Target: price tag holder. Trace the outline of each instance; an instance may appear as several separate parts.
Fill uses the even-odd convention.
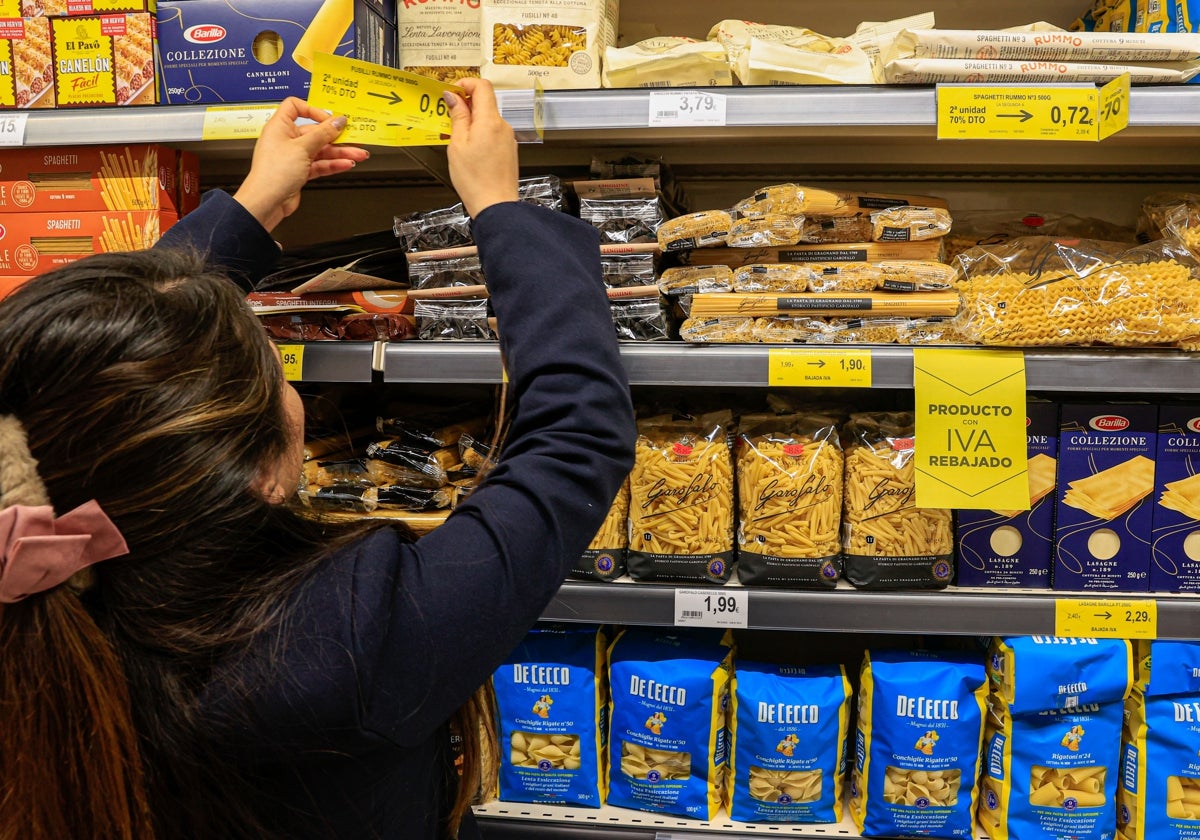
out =
[[[1055,635],[1066,637],[1140,639],[1155,639],[1157,635],[1157,601],[1152,599],[1115,600],[1111,599],[1083,600],[1079,599],[1057,599],[1055,603]]]
[[[1100,88],[1086,84],[995,86],[945,84],[937,86],[937,139],[989,139],[1099,141],[1128,126],[1130,76],[1126,73]]]
[[[256,140],[263,127],[277,108],[275,104],[270,105],[212,106],[205,109],[202,130],[202,140]]]
[[[23,146],[28,114],[24,112],[13,112],[0,115],[0,146]]]
[[[304,345],[296,344],[281,344],[276,346],[280,352],[283,368],[284,376],[287,381],[303,381],[303,375]]]
[[[308,101],[312,106],[349,117],[347,126],[339,138],[339,142],[392,146],[445,145],[451,130],[449,111],[442,94],[448,90],[464,96],[463,89],[427,77],[367,62],[319,52],[315,57]]]
[[[852,349],[798,348],[775,348],[768,350],[768,385],[773,386],[793,387],[798,386],[868,388],[872,387],[872,358],[870,350]]]
[[[674,604],[674,626],[686,627],[746,628],[748,624],[749,591],[742,589],[692,589],[676,588]]]
[[[649,97],[648,127],[707,126],[726,126],[726,95],[696,90],[679,90],[667,92],[650,92]]]

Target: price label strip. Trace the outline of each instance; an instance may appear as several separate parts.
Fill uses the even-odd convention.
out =
[[[303,381],[303,375],[304,345],[294,344],[281,344],[276,346],[280,353],[285,380],[290,381]]]
[[[24,142],[28,113],[24,112],[13,112],[0,115],[0,146],[22,146]]]
[[[707,126],[726,126],[726,95],[694,90],[681,90],[666,92],[650,92],[649,97],[648,127]]]
[[[427,77],[371,63],[319,52],[315,57],[308,101],[311,106],[349,117],[347,126],[338,142],[390,146],[446,145],[451,128],[449,111],[442,94],[448,90],[463,95],[463,89]]]
[[[269,105],[215,106],[205,108],[202,130],[202,140],[250,140],[257,139],[263,127],[278,107],[274,104]]]
[[[772,386],[794,387],[801,386],[872,388],[872,359],[870,351],[858,349],[775,348],[768,350],[768,384]]]
[[[747,628],[748,622],[749,592],[743,589],[692,589],[676,588],[674,594],[675,626],[690,627]]]
[[[1127,72],[1100,88],[1090,85],[981,86],[946,84],[937,86],[937,139],[991,139],[1100,141],[1128,126],[1130,77]]]
[[[1086,600],[1072,599],[1057,599],[1055,603],[1055,635],[1066,637],[1139,639],[1153,639],[1157,637],[1157,601],[1150,599],[1115,600],[1111,599]]]

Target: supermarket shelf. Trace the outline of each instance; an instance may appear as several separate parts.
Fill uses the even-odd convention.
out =
[[[1097,349],[1027,350],[1027,387],[1032,390],[1115,393],[1128,392],[1200,393],[1200,377],[1195,376],[1197,357],[1177,350],[1111,351]],[[731,386],[763,387],[768,385],[768,356],[771,348],[760,345],[693,345],[659,342],[621,344],[621,355],[631,381],[634,385]],[[433,383],[498,383],[502,379],[498,346],[491,342],[464,343],[411,342],[387,345],[384,362],[384,380],[390,382]],[[912,347],[871,347],[874,386],[880,388],[912,388]]]
[[[951,587],[941,591],[912,591],[892,592],[856,590],[844,584],[836,590],[814,591],[744,588],[732,582],[724,587],[687,586],[724,592],[733,586],[748,594],[747,622],[751,629],[834,632],[926,633],[931,632],[959,635],[1055,635],[1055,602],[1061,599],[1152,599],[1158,602],[1158,638],[1195,639],[1200,631],[1200,596],[1164,594],[1054,592],[1047,590],[988,590]],[[553,621],[670,626],[674,625],[674,585],[627,582],[604,583],[581,581],[566,581],[541,617]]]
[[[300,381],[316,383],[370,383],[373,378],[373,364],[377,344],[370,342],[278,342],[285,345],[299,345],[303,347],[302,376]]]

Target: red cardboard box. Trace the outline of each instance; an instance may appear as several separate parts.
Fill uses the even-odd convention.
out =
[[[173,212],[149,211],[108,211],[104,212],[54,213],[23,213],[5,214],[0,222],[0,276],[32,276],[79,260],[96,253],[143,249],[152,246],[179,217]]]
[[[156,144],[130,144],[124,145],[0,149],[0,212],[72,212],[126,210],[165,210],[181,213],[180,154],[176,150]],[[191,189],[197,189],[198,173],[191,171]]]

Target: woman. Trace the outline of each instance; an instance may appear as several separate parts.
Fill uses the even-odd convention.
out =
[[[472,695],[535,621],[600,523],[632,460],[632,412],[600,276],[596,232],[576,219],[516,201],[517,147],[487,82],[465,80],[466,99],[449,96],[453,130],[448,152],[453,183],[471,216],[500,329],[515,412],[502,458],[481,485],[436,531],[415,542],[395,527],[358,527],[342,533],[301,518],[290,506],[302,457],[302,411],[275,352],[231,283],[197,263],[197,249],[244,283],[264,273],[278,251],[267,231],[296,208],[307,179],[350,169],[366,152],[330,145],[344,125],[289,99],[264,129],[246,181],[233,197],[215,192],[151,252],[93,257],[32,281],[0,303],[0,813],[0,840],[115,838],[476,838],[468,808],[477,747],[468,749],[464,784],[454,781],[447,730],[453,714],[469,743],[477,731]],[[90,563],[94,584],[82,592],[71,572]],[[51,518],[56,513],[49,541],[22,540]],[[297,128],[302,115],[323,121]]]

